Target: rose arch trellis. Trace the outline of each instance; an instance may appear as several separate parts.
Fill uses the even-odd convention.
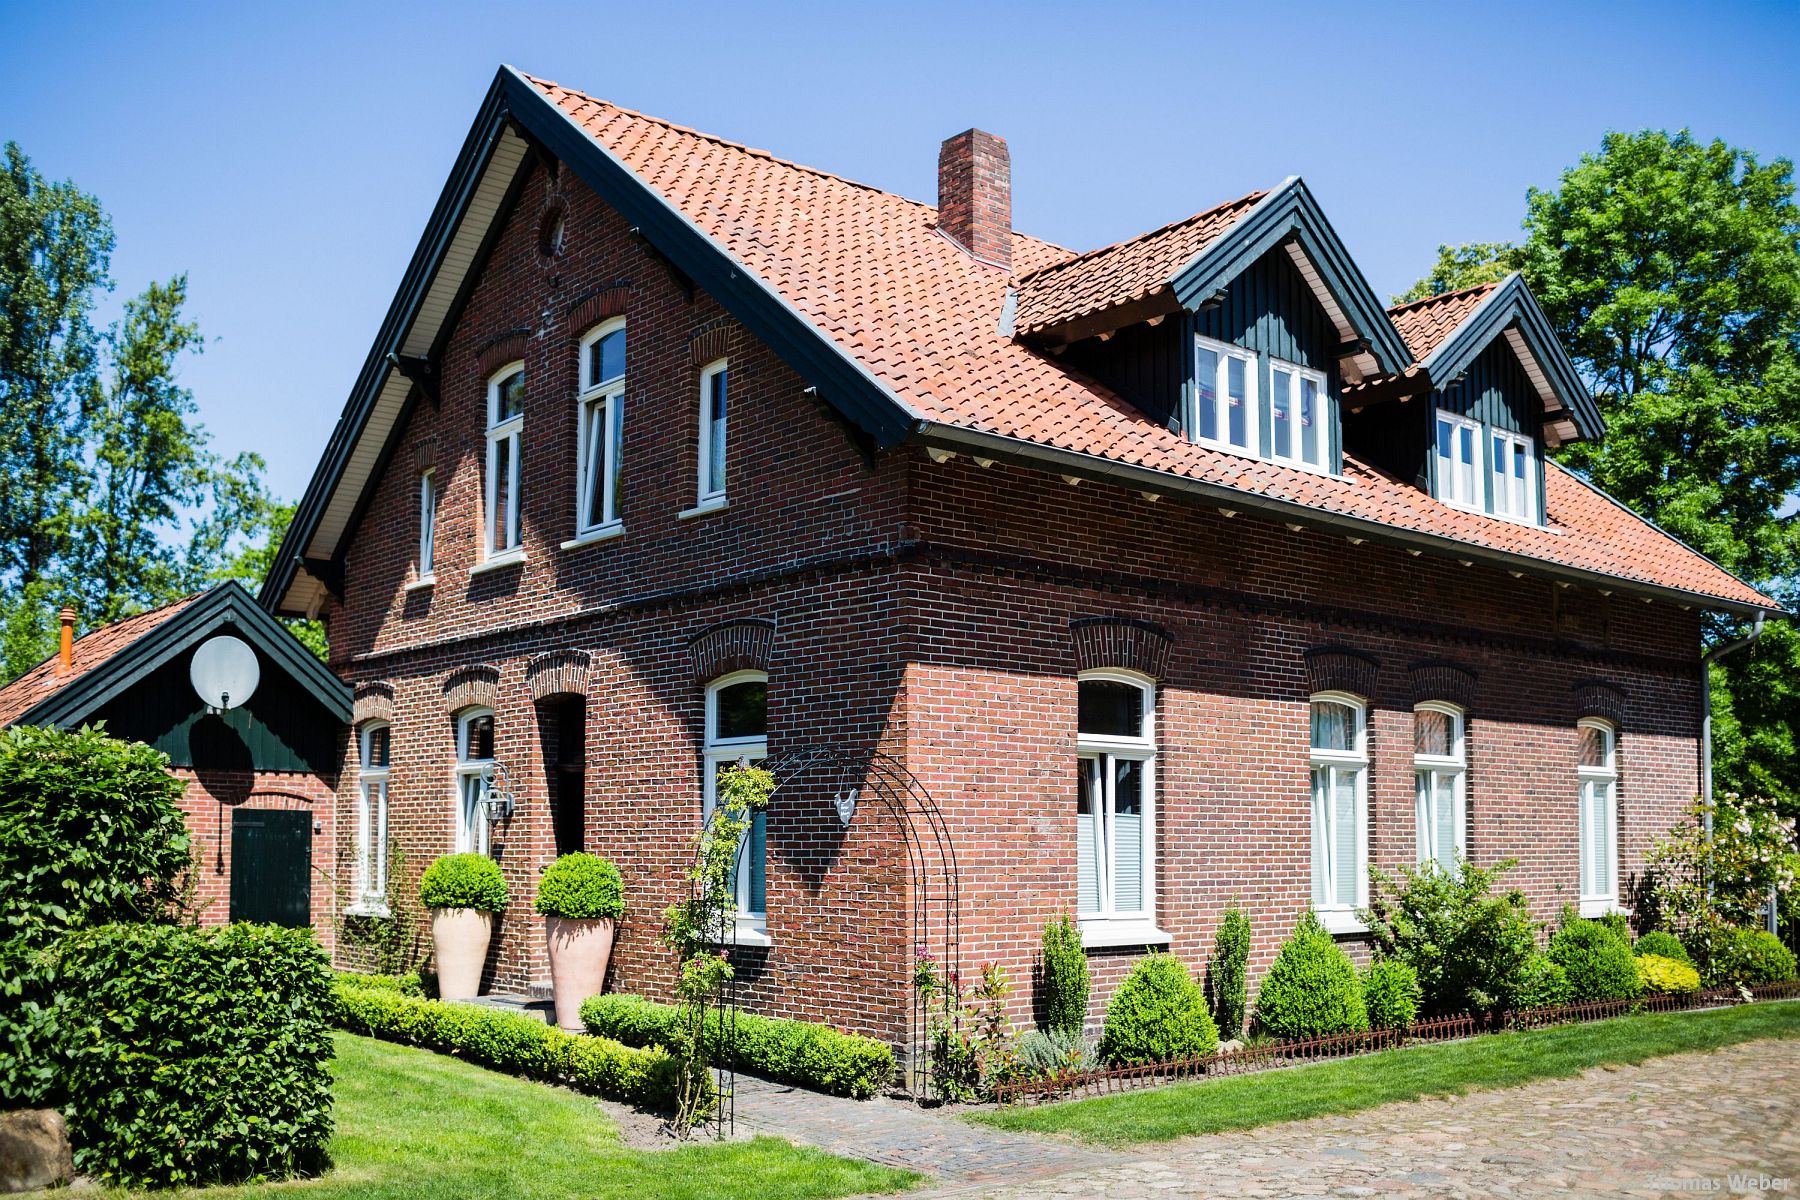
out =
[[[931,1044],[932,1001],[912,985],[915,954],[929,954],[953,973],[958,967],[960,943],[960,882],[954,844],[947,824],[931,794],[900,761],[880,751],[856,751],[828,745],[815,745],[777,753],[758,763],[776,782],[767,804],[803,784],[827,791],[836,809],[840,828],[846,830],[873,807],[893,822],[905,854],[908,879],[906,948],[892,984],[905,992],[909,1009],[908,1040],[904,1057],[904,1082],[908,1091],[919,1100],[932,1099]],[[722,1044],[715,1066],[719,1102],[711,1117],[721,1137],[734,1128],[737,977],[735,970],[716,999]],[[713,939],[733,960],[740,960],[725,913]],[[707,1019],[704,1011],[694,1014],[694,1032],[699,1035]],[[941,1011],[949,1017],[949,993],[939,990]]]

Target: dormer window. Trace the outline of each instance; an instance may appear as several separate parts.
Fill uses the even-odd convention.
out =
[[[1537,522],[1535,447],[1529,438],[1496,429],[1492,435],[1492,467],[1493,509],[1495,514],[1528,523]]]
[[[1445,504],[1474,511],[1482,511],[1484,507],[1481,485],[1482,473],[1480,467],[1481,426],[1475,422],[1440,410],[1436,415],[1436,478],[1437,498]]]
[[[1539,523],[1537,447],[1529,437],[1439,409],[1435,415],[1435,494],[1440,501],[1451,506],[1527,524]]]
[[[1215,444],[1221,448],[1253,455],[1258,453],[1255,355],[1241,348],[1198,336],[1196,342],[1193,430],[1196,440]]]
[[[1320,470],[1325,470],[1329,438],[1323,422],[1326,381],[1322,373],[1279,361],[1272,361],[1270,372],[1271,389],[1270,408],[1273,455],[1276,460]]]
[[[1317,370],[1234,344],[1196,334],[1192,384],[1184,423],[1193,440],[1227,452],[1260,458],[1312,471],[1333,472],[1335,410],[1325,374]]]

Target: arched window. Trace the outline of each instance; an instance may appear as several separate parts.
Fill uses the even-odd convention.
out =
[[[1599,916],[1617,907],[1617,731],[1611,723],[1597,718],[1583,718],[1578,724],[1578,756],[1580,855],[1580,892],[1582,916]]]
[[[577,539],[592,538],[618,530],[620,519],[620,469],[622,450],[622,409],[626,380],[627,331],[624,317],[607,320],[584,336],[580,345],[578,421]]]
[[[1415,708],[1414,758],[1416,787],[1417,863],[1435,862],[1446,872],[1455,872],[1459,857],[1466,857],[1466,772],[1465,719],[1462,710],[1445,702],[1423,702]]]
[[[1314,908],[1327,928],[1342,932],[1361,928],[1355,909],[1367,904],[1367,838],[1366,799],[1368,764],[1365,702],[1346,693],[1323,693],[1313,696],[1310,705],[1312,806],[1312,895]]]
[[[1089,923],[1122,922],[1148,926],[1154,925],[1155,687],[1149,680],[1127,671],[1101,670],[1082,673],[1078,680],[1077,917]]]
[[[488,389],[488,429],[485,492],[484,548],[486,559],[515,557],[521,546],[520,494],[524,383],[525,375],[523,363],[513,363],[503,368],[490,378]]]
[[[358,732],[358,816],[356,830],[355,896],[351,907],[353,912],[374,914],[386,912],[385,892],[387,881],[388,797],[391,744],[391,728],[386,722],[372,721],[364,724]]]
[[[456,717],[456,810],[455,847],[458,852],[472,852],[485,854],[489,852],[488,825],[481,808],[484,772],[492,765],[495,757],[495,716],[493,710],[486,708],[469,708]]]
[[[720,677],[708,686],[706,693],[703,787],[703,815],[709,819],[717,802],[717,785],[720,774],[741,760],[752,766],[767,757],[767,675],[756,671],[740,671]],[[741,847],[734,880],[737,909],[737,937],[740,943],[766,942],[766,812],[759,810],[753,814],[750,829]]]

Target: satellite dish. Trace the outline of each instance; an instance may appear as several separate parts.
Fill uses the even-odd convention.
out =
[[[244,704],[256,690],[260,676],[259,664],[253,647],[235,636],[223,635],[211,638],[196,649],[191,660],[190,679],[197,693],[211,710],[225,710]]]

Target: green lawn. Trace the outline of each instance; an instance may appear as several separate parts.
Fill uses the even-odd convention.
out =
[[[909,1173],[832,1155],[771,1138],[723,1144],[698,1144],[665,1151],[637,1151],[622,1146],[610,1119],[591,1100],[577,1093],[493,1072],[446,1056],[341,1033],[336,1038],[336,1135],[331,1145],[335,1167],[320,1180],[163,1193],[203,1200],[338,1200],[452,1200],[629,1197],[633,1200],[721,1198],[816,1198],[902,1190],[917,1180]]]
[[[1081,1140],[1115,1146],[1254,1127],[1320,1115],[1357,1111],[1392,1102],[1519,1085],[1537,1079],[1569,1076],[1596,1066],[1637,1063],[1661,1055],[1711,1049],[1755,1039],[1800,1037],[1800,1001],[1760,1003],[1717,1011],[1646,1015],[1400,1049],[1313,1066],[1188,1083],[1101,1098],[971,1113],[968,1119],[1012,1130],[1067,1134]]]

